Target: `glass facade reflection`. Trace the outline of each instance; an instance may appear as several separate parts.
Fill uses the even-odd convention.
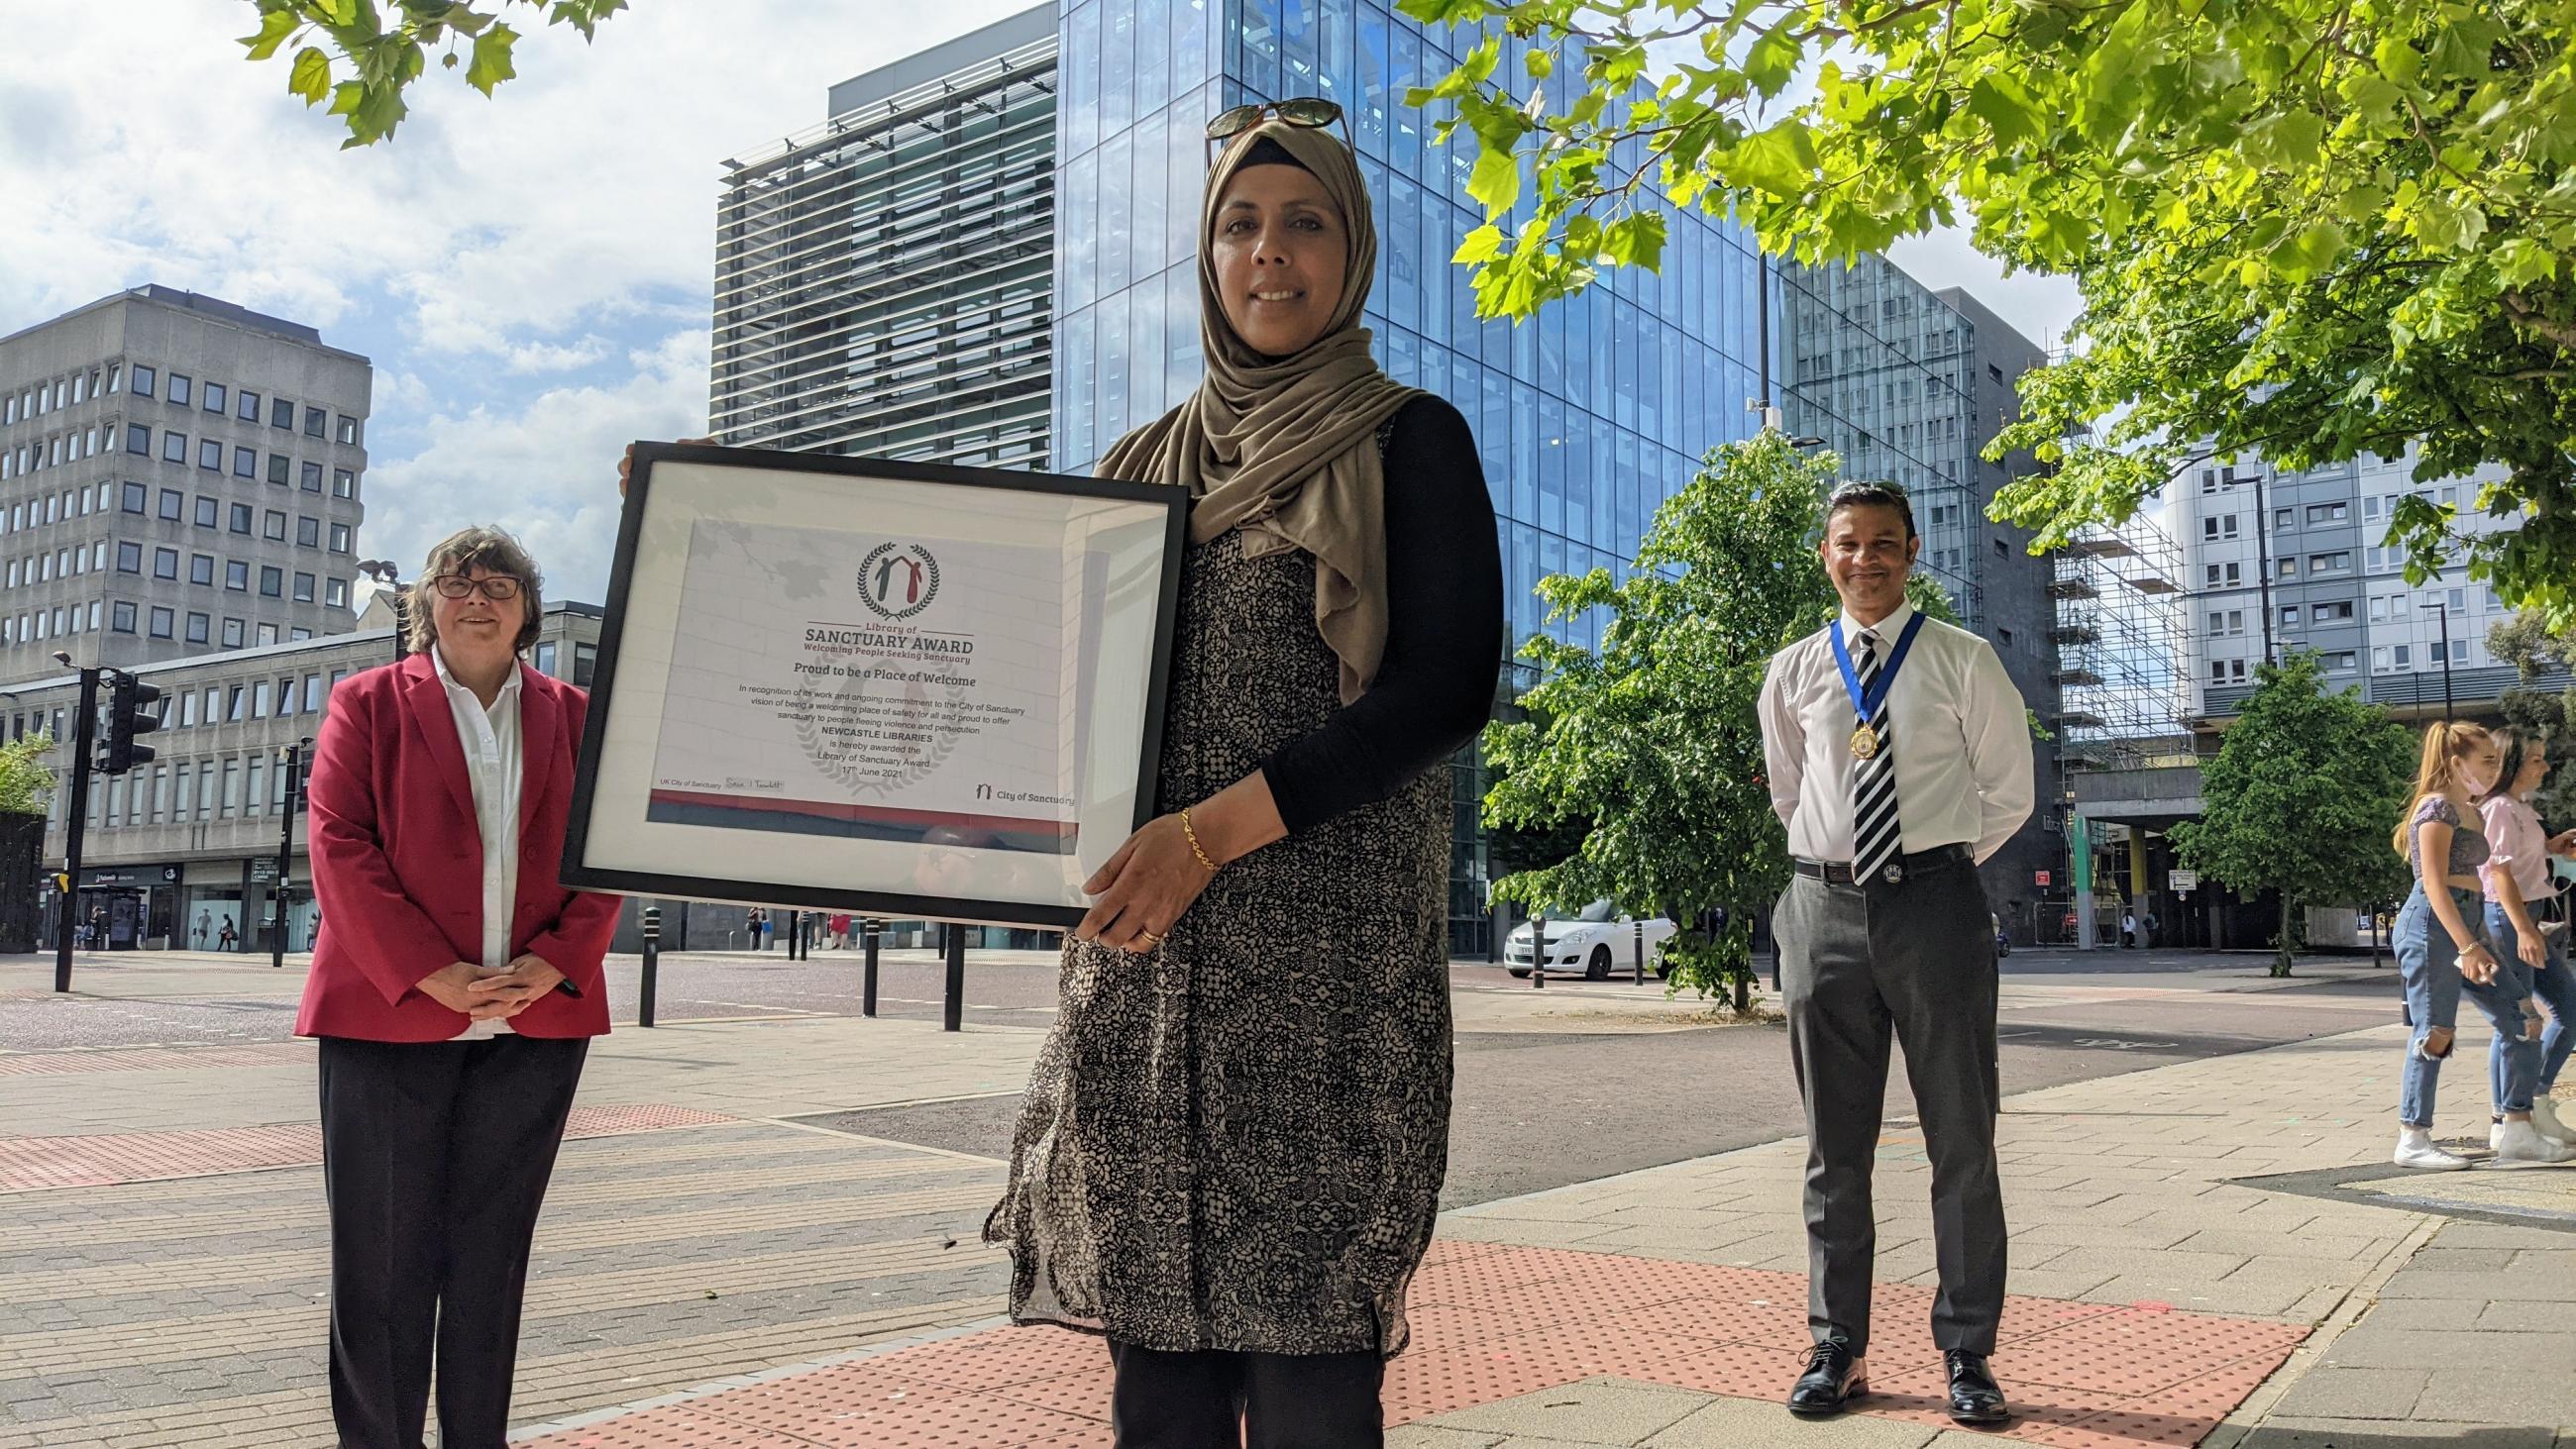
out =
[[[1760,265],[1739,228],[1695,215],[1675,218],[1661,274],[1614,270],[1587,292],[1520,326],[1476,319],[1468,273],[1448,260],[1481,216],[1464,197],[1469,150],[1432,144],[1428,116],[1402,103],[1407,88],[1435,83],[1479,34],[1422,27],[1372,0],[1081,0],[1060,8],[1053,468],[1084,473],[1117,437],[1177,403],[1200,379],[1194,232],[1208,160],[1205,120],[1233,104],[1311,94],[1344,105],[1377,213],[1380,270],[1366,320],[1390,375],[1451,400],[1473,425],[1497,513],[1514,638],[1541,631],[1597,645],[1597,619],[1544,624],[1534,589],[1542,575],[1603,566],[1622,573],[1653,510],[1692,476],[1701,451],[1751,432],[1745,401],[1761,392]],[[1488,871],[1473,804],[1481,792],[1471,751],[1456,764],[1452,952],[1482,955],[1491,945],[1483,895]],[[1521,47],[1506,40],[1501,73],[1520,74]]]

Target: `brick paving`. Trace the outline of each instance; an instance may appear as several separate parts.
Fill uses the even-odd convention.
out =
[[[260,1066],[308,1061],[314,1056],[314,1045],[309,1040],[236,1046],[117,1048],[36,1052],[0,1053],[0,1077],[167,1070],[231,1066]]]

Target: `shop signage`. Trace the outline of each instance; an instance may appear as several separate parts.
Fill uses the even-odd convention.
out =
[[[273,857],[257,857],[250,860],[250,879],[253,884],[273,882],[276,877],[276,863]]]
[[[2189,894],[2196,888],[2198,881],[2196,870],[2174,869],[2169,872],[2169,887],[2178,894]]]
[[[182,878],[183,866],[173,865],[101,867],[85,869],[82,873],[84,887],[145,886],[176,883]]]

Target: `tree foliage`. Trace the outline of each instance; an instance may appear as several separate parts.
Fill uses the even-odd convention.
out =
[[[1997,509],[2054,547],[2091,522],[2117,523],[2190,462],[2257,451],[2286,470],[2417,447],[2419,480],[2503,465],[2468,507],[2517,525],[2464,537],[2452,512],[2420,498],[2403,502],[2390,528],[2417,580],[2449,564],[2576,629],[2576,295],[2567,260],[2576,240],[2576,11],[2537,0],[2226,0],[2209,6],[2085,0],[1400,0],[1407,15],[1482,35],[1455,72],[1411,96],[1476,148],[1469,189],[1489,217],[1460,250],[1486,314],[1524,317],[1614,265],[1656,265],[1672,211],[1693,209],[1750,223],[1767,250],[1812,262],[1849,259],[1937,225],[1964,220],[1978,249],[2014,267],[2071,273],[2086,300],[2069,357],[2024,381],[2024,419],[1994,442],[1995,455],[2024,446],[2055,467],[2010,486]]]
[[[423,74],[434,52],[442,69],[462,69],[465,81],[489,98],[497,85],[515,77],[513,49],[521,34],[500,18],[514,5],[542,11],[546,25],[570,25],[590,40],[598,23],[626,7],[627,0],[484,0],[483,4],[426,0],[257,0],[260,28],[240,41],[254,63],[287,56],[288,92],[344,118],[348,134],[343,149],[390,139],[407,112],[406,88]]]
[[[2576,680],[2551,688],[2543,676],[2576,674],[2576,639],[2549,633],[2536,616],[2524,614],[2505,621],[2489,629],[2489,652],[2517,669],[2517,682],[2504,691],[2497,705],[2506,722],[2535,734],[2547,744],[2555,767],[2531,802],[2544,820],[2562,827],[2576,821]]]
[[[55,745],[50,735],[39,731],[0,745],[0,813],[43,815],[49,813],[56,788],[56,774],[46,760]]]
[[[2257,683],[2203,774],[2204,814],[2176,825],[2170,834],[2182,863],[2244,895],[2277,890],[2281,908],[2273,975],[2287,976],[2306,906],[2348,904],[2372,908],[2406,893],[2406,866],[2388,847],[2389,834],[2407,806],[2417,748],[2408,730],[2352,688],[2328,695],[2316,655],[2298,651],[2279,664],[2259,664]]]
[[[1751,921],[1787,884],[1785,836],[1770,801],[1755,700],[1770,655],[1831,617],[1835,597],[1812,553],[1824,493],[1839,466],[1830,453],[1804,459],[1777,430],[1709,453],[1701,473],[1659,509],[1624,582],[1604,570],[1545,578],[1538,587],[1554,619],[1607,611],[1600,651],[1535,635],[1520,650],[1542,673],[1523,699],[1529,717],[1488,725],[1483,749],[1499,771],[1483,805],[1488,826],[1529,831],[1581,820],[1592,825],[1571,855],[1498,880],[1495,894],[1533,907],[1608,898],[1637,915],[1668,914],[1686,927],[1665,949],[1676,981],[1708,994],[1750,979]],[[1728,924],[1712,939],[1693,925],[1701,910],[1724,907]]]

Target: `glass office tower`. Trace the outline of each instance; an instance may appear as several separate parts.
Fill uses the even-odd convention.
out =
[[[1675,220],[1661,275],[1623,270],[1525,325],[1477,321],[1467,272],[1448,260],[1481,216],[1464,198],[1469,149],[1432,144],[1425,114],[1402,104],[1407,88],[1435,83],[1477,35],[1423,28],[1375,0],[1080,0],[1061,9],[1053,466],[1083,473],[1116,438],[1177,403],[1201,378],[1194,233],[1209,156],[1203,125],[1216,112],[1247,101],[1323,95],[1344,106],[1377,212],[1380,269],[1366,320],[1390,375],[1450,399],[1473,425],[1498,516],[1514,638],[1544,628],[1534,587],[1544,574],[1624,567],[1653,510],[1692,476],[1702,451],[1751,432],[1745,401],[1761,393],[1760,266],[1745,234],[1696,215]],[[1453,953],[1480,955],[1491,945],[1484,893],[1487,870],[1473,802],[1481,792],[1473,759],[1463,755],[1456,768],[1451,916]],[[1597,644],[1589,620],[1554,626],[1559,635]],[[1521,75],[1519,51],[1507,42],[1501,74]]]

